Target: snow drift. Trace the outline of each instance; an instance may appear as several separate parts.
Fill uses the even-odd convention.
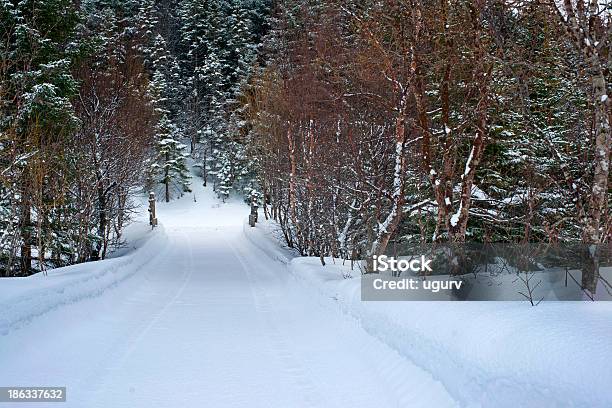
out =
[[[290,265],[290,270],[327,296],[336,300],[343,311],[357,319],[364,329],[431,373],[442,382],[452,395],[465,406],[506,407],[563,407],[568,406],[611,407],[612,401],[612,303],[544,302],[534,309],[526,302],[362,302],[358,270],[356,278],[346,279],[348,267],[328,259],[328,266],[322,267],[317,258],[295,258]]]
[[[399,354],[432,374],[463,407],[612,407],[612,302],[546,302],[532,308],[528,302],[361,302],[360,271],[350,269],[349,262],[343,265],[341,260],[326,259],[327,266],[322,266],[319,259],[293,257],[290,251],[279,248],[272,250],[270,243],[276,236],[273,225],[265,224],[255,229],[245,229],[245,233],[253,243],[277,260],[288,264],[293,275],[338,306],[343,312],[356,320],[364,330],[396,350]]]
[[[131,252],[120,251],[122,256],[101,261],[81,264],[50,270],[47,276],[40,273],[24,278],[11,278],[3,279],[0,286],[0,335],[8,335],[10,331],[18,328],[35,318],[65,305],[76,303],[84,299],[97,297],[135,275],[162,253],[167,241],[167,236],[162,226],[146,233],[139,239],[131,243]]]

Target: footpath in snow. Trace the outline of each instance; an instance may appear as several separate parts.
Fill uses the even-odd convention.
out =
[[[201,186],[178,202],[158,205],[160,227],[150,232],[141,221],[131,234],[140,236],[121,257],[50,271],[48,276],[0,280],[0,386],[67,386],[67,402],[60,405],[73,408],[206,407],[451,407],[458,405],[441,381],[374,335],[367,333],[355,319],[342,313],[335,301],[308,285],[291,273],[287,264],[278,261],[275,244],[269,241],[270,251],[254,245],[243,227],[249,208],[240,202],[222,204]],[[56,407],[58,403],[19,403],[19,407]]]
[[[130,246],[117,258],[50,271],[48,276],[0,280],[0,386],[67,386],[68,402],[61,405],[72,408],[205,407],[492,407],[612,407],[612,303],[544,303],[534,309],[525,302],[360,302],[359,271],[346,280],[349,269],[333,259],[323,268],[318,259],[293,257],[273,235],[273,224],[262,222],[255,229],[244,225],[249,208],[239,201],[222,204],[209,191],[197,186],[194,194],[173,203],[159,205],[160,227],[151,232],[143,219],[132,228]],[[46,404],[18,404],[22,407],[42,407]]]

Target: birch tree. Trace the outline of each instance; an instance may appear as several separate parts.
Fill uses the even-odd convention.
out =
[[[546,4],[564,29],[567,38],[582,56],[589,75],[592,89],[591,99],[593,123],[592,138],[592,179],[589,195],[581,198],[582,202],[580,206],[582,210],[583,242],[587,245],[586,264],[583,270],[582,287],[594,294],[599,280],[598,244],[611,240],[605,227],[609,209],[608,197],[610,173],[610,149],[612,138],[611,124],[612,120],[612,103],[609,96],[610,88],[609,78],[612,67],[612,10],[609,1],[602,2],[595,0],[566,0],[560,1],[551,0]]]

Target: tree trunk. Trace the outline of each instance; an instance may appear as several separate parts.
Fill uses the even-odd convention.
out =
[[[597,244],[602,242],[601,226],[602,216],[606,211],[608,202],[608,191],[611,138],[610,115],[608,111],[609,99],[605,77],[602,72],[598,72],[593,78],[594,109],[595,127],[595,139],[594,154],[595,166],[592,184],[588,218],[585,223],[583,240],[588,245],[585,252],[586,258],[582,273],[582,287],[595,295],[599,274],[599,261]]]
[[[202,161],[203,166],[202,168],[203,186],[206,187],[207,185],[207,154],[208,150],[209,149],[205,148],[203,154],[203,163]]]
[[[292,133],[290,129],[287,129],[287,135],[291,172],[289,176],[289,208],[291,220],[292,224],[297,227],[297,213],[296,207],[297,203],[296,184],[296,180],[297,164],[295,154],[295,142]]]
[[[395,128],[396,136],[395,163],[392,202],[391,208],[383,223],[378,225],[376,236],[372,244],[366,260],[366,272],[373,272],[373,257],[384,254],[388,245],[390,239],[395,232],[402,218],[403,214],[404,194],[406,165],[407,163],[405,149],[406,141],[405,116],[403,113],[398,115]]]
[[[106,194],[105,189],[102,182],[99,177],[97,192],[98,196],[98,229],[99,241],[97,241],[95,247],[92,252],[91,256],[91,260],[95,261],[101,259],[103,249],[107,225],[107,205]]]
[[[31,242],[32,238],[31,233],[31,206],[29,200],[29,195],[26,190],[26,185],[24,182],[24,191],[22,192],[21,203],[21,234],[22,244],[20,254],[20,272],[22,276],[29,276],[31,272],[32,253]]]
[[[167,163],[165,167],[164,174],[165,195],[165,201],[168,203],[170,200],[170,195],[169,186],[170,182],[169,177],[169,169],[167,165]],[[166,153],[166,163],[169,161],[169,153]]]

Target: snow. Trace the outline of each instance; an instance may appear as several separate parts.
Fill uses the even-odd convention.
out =
[[[612,326],[609,321],[612,314],[612,302],[545,302],[534,308],[525,302],[361,302],[359,272],[354,270],[352,279],[345,278],[350,267],[328,259],[326,268],[315,258],[296,258],[290,264],[294,275],[319,291],[321,295],[335,298],[337,308],[355,319],[369,333],[397,351],[400,356],[413,362],[433,375],[445,388],[460,406],[479,407],[612,407],[612,369]]]
[[[475,147],[473,146],[470,152],[470,154],[466,162],[464,173],[464,176],[466,176],[470,173],[471,169],[471,163],[474,157],[475,149]]]
[[[452,215],[450,221],[451,225],[454,227],[458,225],[460,215],[459,210],[458,212]]]
[[[223,204],[198,183],[183,199],[167,204],[159,202],[157,211],[160,227],[151,231],[146,223],[146,210],[128,233],[130,245],[112,259],[53,270],[46,276],[0,280],[0,386],[67,386],[68,401],[61,406],[72,408],[207,407],[517,407],[612,406],[612,360],[612,302],[588,303],[545,302],[533,309],[527,302],[361,302],[359,271],[330,258],[324,268],[316,258],[296,258],[294,251],[280,247],[277,226],[264,220],[252,229],[244,221],[250,210],[241,200],[230,198]],[[45,405],[22,403],[22,407]]]
[[[171,204],[158,203],[157,215],[161,226],[152,232],[140,227],[140,242],[118,258],[49,271],[49,276],[0,280],[0,362],[0,384],[4,386],[30,386],[59,385],[67,387],[67,402],[61,406],[73,408],[206,407],[447,407],[457,406],[440,382],[387,345],[365,332],[354,319],[338,312],[335,300],[320,295],[288,272],[287,264],[292,254],[278,249],[278,243],[267,238],[266,229],[244,227],[249,207],[232,198],[225,205],[200,186],[192,186],[195,193]],[[46,405],[21,403],[22,407]]]
[[[474,199],[486,201],[491,200],[491,197],[482,190],[477,186],[473,184],[472,188],[471,195]]]
[[[110,259],[103,263],[97,263],[67,267],[51,271],[48,278],[41,273],[28,278],[3,279],[0,283],[0,321],[4,323],[2,332],[6,335],[28,323],[33,319],[64,306],[77,303],[84,299],[100,296],[106,291],[115,287],[131,277],[140,269],[146,266],[162,252],[166,241],[163,230],[159,230],[148,239],[143,239],[144,243],[137,253],[132,253],[120,258]]]

